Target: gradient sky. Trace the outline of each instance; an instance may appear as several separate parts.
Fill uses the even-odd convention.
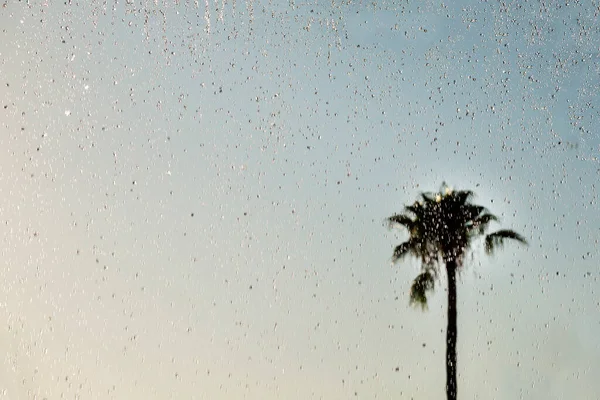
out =
[[[414,200],[420,191],[436,190],[442,182],[477,192],[476,201],[501,217],[501,226],[517,230],[529,239],[530,247],[510,246],[490,260],[477,245],[459,280],[458,395],[465,399],[596,399],[600,390],[599,212],[600,160],[600,36],[597,5],[590,2],[559,3],[458,1],[304,2],[154,0],[6,1],[0,9],[0,342],[0,399],[428,399],[444,397],[445,299],[443,279],[426,313],[408,307],[408,288],[420,265],[413,260],[391,266],[392,248],[407,237],[386,227],[383,220]]]

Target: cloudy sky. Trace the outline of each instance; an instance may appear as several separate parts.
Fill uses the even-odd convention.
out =
[[[441,281],[427,313],[408,307],[408,288],[420,265],[413,260],[391,266],[392,248],[407,237],[386,227],[383,220],[414,200],[420,191],[436,190],[442,182],[477,192],[476,201],[501,217],[501,226],[517,230],[529,239],[530,247],[510,246],[491,260],[476,246],[459,279],[459,396],[472,399],[595,399],[600,390],[599,211],[600,160],[598,9],[588,2],[565,4],[506,2],[304,2],[155,0],[66,2],[6,1],[0,9],[0,290],[0,398],[13,399],[420,399],[444,397],[445,284]]]

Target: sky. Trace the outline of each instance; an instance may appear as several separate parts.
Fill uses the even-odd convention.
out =
[[[0,399],[442,399],[445,386],[445,284],[442,276],[426,313],[408,306],[408,289],[420,266],[414,259],[391,265],[392,248],[406,238],[406,232],[389,230],[384,221],[423,192],[437,190],[442,183],[476,192],[476,200],[501,218],[500,226],[523,233],[530,246],[510,245],[490,259],[476,243],[460,276],[458,288],[458,388],[460,399],[595,399],[600,392],[599,209],[600,156],[598,10],[591,2],[549,4],[534,2],[351,2],[138,0],[136,1],[5,1],[0,11],[0,348]]]

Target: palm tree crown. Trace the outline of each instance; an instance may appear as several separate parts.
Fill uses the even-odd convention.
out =
[[[409,239],[395,247],[392,260],[396,262],[409,254],[422,260],[422,271],[415,279],[410,290],[410,303],[425,308],[427,304],[427,293],[435,288],[435,279],[438,275],[440,263],[454,262],[458,267],[462,266],[464,258],[476,238],[485,236],[485,252],[491,254],[503,245],[508,238],[526,244],[526,240],[519,234],[511,230],[499,230],[493,233],[486,234],[491,222],[499,220],[484,207],[470,203],[475,193],[467,190],[452,190],[444,183],[439,193],[422,193],[420,200],[411,205],[405,206],[405,212],[388,217],[390,228],[399,225],[407,229],[409,233]]]

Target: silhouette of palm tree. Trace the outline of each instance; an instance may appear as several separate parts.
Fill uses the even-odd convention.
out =
[[[410,304],[426,309],[428,293],[434,291],[436,278],[439,274],[440,265],[445,266],[448,284],[446,371],[447,376],[446,391],[448,400],[457,400],[456,359],[457,327],[457,297],[456,274],[463,265],[465,257],[475,239],[484,237],[486,253],[490,255],[503,246],[507,240],[513,240],[527,245],[525,238],[511,230],[500,230],[486,235],[489,223],[499,220],[484,207],[470,203],[475,194],[471,191],[462,191],[452,190],[444,182],[439,193],[421,193],[420,200],[411,205],[405,206],[404,213],[391,216],[387,219],[391,228],[397,226],[404,227],[409,233],[409,239],[395,247],[392,260],[396,262],[409,255],[419,258],[422,264],[422,271],[413,281],[410,292]]]

